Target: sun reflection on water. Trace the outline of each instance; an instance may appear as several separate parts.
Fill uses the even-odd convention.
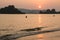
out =
[[[38,34],[37,37],[38,40],[44,40],[45,36],[42,34]]]

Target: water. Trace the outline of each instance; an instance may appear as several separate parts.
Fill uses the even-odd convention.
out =
[[[38,27],[44,26],[45,27],[49,27],[45,29],[42,30],[50,30],[54,28],[60,28],[60,14],[0,14],[0,35],[10,34],[11,33],[15,33],[20,30],[23,29],[33,28]],[[60,32],[58,30],[57,32],[53,32],[49,33],[41,34],[29,36],[17,39],[18,40],[57,40],[58,39],[59,40],[60,38]],[[3,28],[5,31],[2,31]],[[26,17],[27,15],[27,19]]]

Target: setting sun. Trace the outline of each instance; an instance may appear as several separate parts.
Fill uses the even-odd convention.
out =
[[[38,8],[41,8],[41,5],[39,5]]]

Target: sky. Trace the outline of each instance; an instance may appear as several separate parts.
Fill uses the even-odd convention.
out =
[[[16,8],[20,8],[29,9],[36,9],[40,10],[47,9],[51,9],[55,8],[56,10],[60,10],[60,0],[0,0],[0,8],[10,5],[14,5]]]

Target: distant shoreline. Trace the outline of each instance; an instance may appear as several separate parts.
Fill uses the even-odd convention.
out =
[[[22,13],[25,14],[60,14],[60,13]],[[0,13],[1,14],[22,14],[20,13]]]

